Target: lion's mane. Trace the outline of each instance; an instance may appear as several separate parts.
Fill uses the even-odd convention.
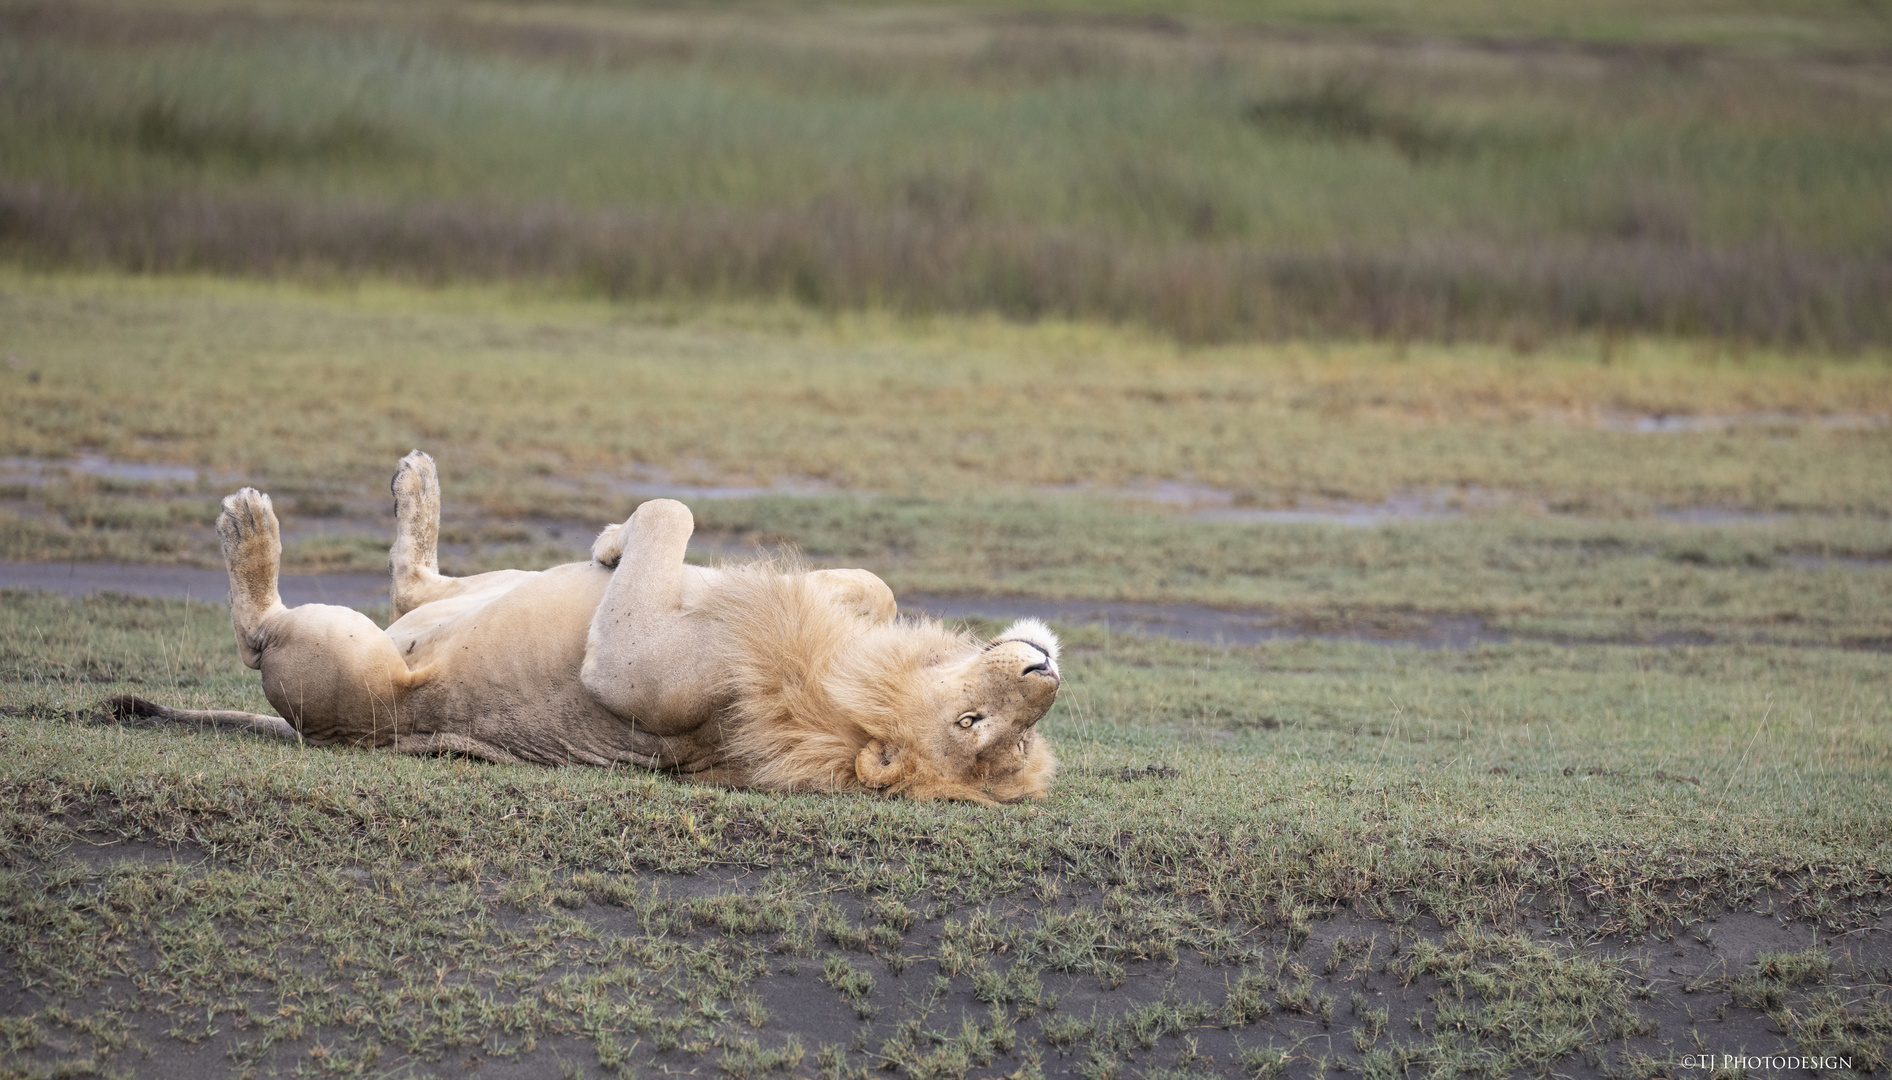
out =
[[[834,602],[795,568],[766,562],[724,570],[728,580],[717,590],[706,612],[732,631],[724,687],[733,704],[725,722],[726,746],[732,763],[748,768],[755,787],[793,791],[850,791],[864,788],[856,769],[856,759],[869,744],[905,747],[921,737],[931,716],[924,671],[950,656],[975,654],[981,645],[975,637],[949,630],[936,620],[906,618],[876,623]],[[912,783],[925,779],[906,770]]]

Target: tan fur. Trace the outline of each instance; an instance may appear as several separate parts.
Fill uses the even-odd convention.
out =
[[[693,523],[682,503],[655,499],[599,536],[592,560],[538,572],[504,571],[458,579],[439,575],[435,558],[439,505],[432,460],[415,451],[396,474],[397,534],[390,558],[396,621],[384,631],[350,609],[317,605],[286,609],[277,594],[278,527],[267,497],[248,488],[228,498],[218,522],[232,579],[232,621],[245,662],[262,670],[265,695],[288,722],[217,714],[223,725],[422,753],[456,752],[498,761],[641,765],[737,786],[789,791],[875,791],[904,797],[1004,801],[1044,796],[1056,764],[1035,724],[1053,704],[1059,684],[1056,637],[1040,623],[1026,619],[988,643],[948,630],[935,620],[898,618],[892,594],[876,576],[861,570],[807,571],[789,563],[703,569],[682,561]],[[142,703],[118,706],[137,715],[206,722],[207,715]]]
[[[956,687],[937,670],[954,659],[980,653],[983,644],[969,635],[951,632],[934,620],[901,621],[863,627],[804,576],[765,566],[730,573],[710,608],[729,629],[732,641],[726,691],[732,702],[726,738],[732,761],[746,766],[754,786],[782,790],[881,790],[887,793],[990,801],[977,782],[989,778],[975,769],[959,775],[930,746],[945,689]],[[1047,749],[1032,774],[1041,782],[1011,796],[1041,792],[1053,769]],[[903,748],[899,763],[893,762],[888,747]]]

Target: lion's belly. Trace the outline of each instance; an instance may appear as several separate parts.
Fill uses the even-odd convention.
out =
[[[589,625],[612,573],[594,563],[575,563],[549,570],[430,625],[425,617],[416,621],[417,635],[404,624],[415,615],[426,616],[425,606],[389,629],[413,671],[434,668],[428,681],[410,692],[404,703],[417,733],[448,732],[462,734],[527,760],[548,763],[608,764],[622,761],[657,767],[686,767],[707,751],[692,738],[662,738],[602,708],[583,687],[580,677]]]

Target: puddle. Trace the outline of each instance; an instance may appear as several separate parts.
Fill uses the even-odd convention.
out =
[[[0,562],[0,588],[42,590],[74,597],[110,592],[127,595],[222,604],[228,601],[228,577],[223,569],[102,563],[56,563]],[[279,589],[286,604],[322,603],[356,607],[387,603],[390,582],[386,574],[284,574],[279,580]]]
[[[1501,491],[1479,488],[1443,488],[1402,492],[1376,503],[1341,500],[1305,501],[1289,507],[1239,507],[1232,492],[1203,485],[1165,481],[1120,488],[1100,488],[1081,484],[1038,488],[1039,493],[1050,495],[1088,495],[1153,503],[1178,509],[1188,520],[1251,525],[1317,525],[1366,528],[1398,523],[1460,519],[1479,514],[1513,511],[1575,520],[1579,516],[1553,514],[1542,501]],[[1679,507],[1651,510],[1649,517],[1661,522],[1699,526],[1777,523],[1794,519],[1795,514],[1714,507]]]
[[[944,619],[975,617],[1001,621],[1030,617],[1072,625],[1101,625],[1131,633],[1168,637],[1189,642],[1222,645],[1247,645],[1280,639],[1322,639],[1453,649],[1508,642],[1514,637],[1472,616],[1402,616],[1396,625],[1331,630],[1312,629],[1289,622],[1280,613],[1257,609],[1227,610],[1200,605],[1056,600],[1027,597],[954,597],[907,593],[899,598],[902,610],[917,610]]]
[[[1036,487],[1033,493],[1048,497],[1083,496],[1144,502],[1172,509],[1186,520],[1243,525],[1305,525],[1368,528],[1390,524],[1449,520],[1499,511],[1550,514],[1542,500],[1476,487],[1405,491],[1374,503],[1342,500],[1304,500],[1285,507],[1238,506],[1234,492],[1186,481],[1162,480],[1109,489],[1085,483]],[[619,473],[577,478],[545,478],[545,486],[570,493],[593,495],[603,493],[632,501],[670,497],[687,503],[776,497],[874,499],[875,493],[838,487],[818,477],[780,476],[765,484],[682,482],[663,467],[636,465]],[[57,486],[82,475],[128,484],[189,486],[204,481],[238,481],[189,466],[119,462],[100,455],[83,454],[71,459],[0,457],[0,484],[34,487]],[[1713,507],[1679,507],[1654,510],[1649,516],[1661,522],[1697,526],[1777,523],[1795,518],[1794,514]],[[1726,421],[1757,425],[1766,421],[1751,417],[1644,417],[1670,424]],[[1886,417],[1825,417],[1819,422],[1838,427],[1882,426]],[[300,532],[296,518],[329,519],[329,513],[295,512],[294,501],[284,532]],[[313,534],[362,532],[351,522],[331,522]],[[368,532],[385,531],[387,522],[378,519],[365,527]],[[562,530],[558,522],[548,531],[556,538]],[[706,470],[692,466],[695,476]]]
[[[1242,646],[1283,639],[1346,641],[1436,649],[1462,649],[1527,639],[1576,643],[1563,638],[1514,633],[1491,626],[1476,616],[1405,614],[1382,614],[1370,622],[1312,623],[1269,609],[1223,609],[1204,605],[1072,600],[1011,596],[949,596],[906,592],[899,597],[901,609],[946,619],[981,618],[1002,622],[1029,617],[1069,625],[1103,626],[1118,631],[1221,646]],[[227,575],[221,569],[106,563],[0,562],[0,589],[43,590],[73,597],[112,592],[135,596],[225,604],[228,596]],[[283,574],[278,585],[286,604],[323,603],[361,608],[387,604],[389,584],[385,573]],[[1714,644],[1713,639],[1701,634],[1673,633],[1636,641],[1593,642],[1657,647]],[[1884,560],[1844,560],[1864,568],[1885,567]],[[1821,559],[1820,566],[1842,561]]]
[[[779,496],[807,497],[825,495],[844,495],[857,498],[869,497],[864,493],[839,491],[833,488],[823,488],[792,484],[778,484],[767,486],[733,486],[685,485],[636,481],[607,481],[605,487],[613,493],[644,499],[669,498],[687,502],[697,500],[708,501]]]
[[[1303,501],[1289,507],[1266,508],[1238,506],[1233,492],[1199,484],[1167,480],[1115,488],[1101,488],[1087,484],[1060,485],[1037,488],[1040,494],[1094,496],[1152,503],[1177,509],[1191,520],[1243,524],[1327,525],[1370,527],[1394,522],[1433,520],[1519,507],[1542,509],[1512,495],[1480,488],[1445,488],[1399,493],[1380,503],[1333,500]]]
[[[654,465],[636,464],[614,473],[574,479],[556,478],[546,481],[550,485],[573,491],[601,491],[636,499],[671,498],[683,501],[711,501],[773,497],[793,497],[842,496],[856,498],[872,498],[870,493],[845,490],[819,478],[799,476],[775,477],[765,484],[715,483],[691,483],[677,480],[671,470]],[[704,463],[690,463],[689,467],[699,475],[710,471]]]
[[[99,455],[82,454],[72,459],[44,459],[17,457],[0,457],[0,482],[35,487],[65,482],[74,474],[132,483],[155,484],[196,484],[200,475],[199,470],[188,466],[128,463],[115,461]]]
[[[1605,413],[1598,425],[1607,431],[1634,434],[1695,433],[1715,433],[1746,429],[1814,428],[1821,430],[1852,430],[1881,428],[1892,424],[1892,417],[1885,414],[1836,414],[1813,416],[1774,412],[1757,412],[1740,414],[1702,415]]]
[[[900,598],[903,610],[924,612],[945,619],[979,617],[1002,621],[1029,616],[1069,624],[1101,624],[1130,633],[1164,636],[1197,643],[1243,645],[1284,638],[1307,638],[1415,645],[1425,648],[1462,648],[1511,640],[1512,635],[1487,627],[1480,618],[1456,616],[1403,616],[1397,625],[1324,631],[1291,624],[1277,613],[1256,610],[1230,611],[1201,605],[1049,600],[1023,597],[953,597],[909,593]],[[0,588],[43,590],[74,597],[110,592],[128,595],[224,604],[228,596],[227,575],[220,569],[104,563],[52,563],[0,562]],[[322,603],[361,607],[383,604],[388,600],[388,580],[385,574],[284,574],[278,584],[286,604]]]
[[[1203,509],[1189,514],[1193,520],[1242,524],[1331,525],[1358,528],[1372,527],[1390,523],[1466,516],[1464,510],[1404,505],[1391,501],[1382,504],[1357,504],[1335,509],[1253,509],[1249,508]]]
[[[1856,570],[1884,569],[1892,565],[1892,557],[1837,556],[1802,554],[1789,554],[1785,557],[1789,564],[1801,569],[1822,570],[1838,568]]]
[[[1765,512],[1703,507],[1671,508],[1655,510],[1651,515],[1657,520],[1676,524],[1699,525],[1750,524],[1779,522],[1791,520],[1794,515],[1777,512]]]

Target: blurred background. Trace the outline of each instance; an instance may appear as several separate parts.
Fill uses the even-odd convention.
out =
[[[1883,0],[1182,0],[1066,0],[942,3],[422,3],[9,0],[0,3],[0,255],[33,266],[321,275],[364,271],[425,279],[539,279],[608,298],[784,298],[817,308],[1060,316],[1136,323],[1187,342],[1317,336],[1500,341],[1525,350],[1553,336],[1664,334],[1848,352],[1892,339],[1892,7]]]

